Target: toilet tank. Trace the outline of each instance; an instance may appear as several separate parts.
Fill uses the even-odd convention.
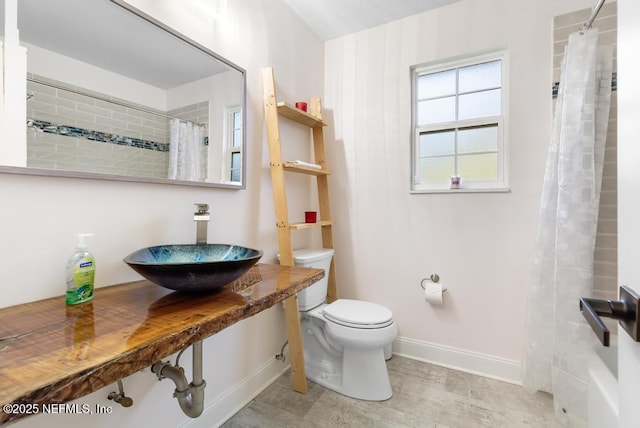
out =
[[[294,262],[296,266],[316,268],[325,270],[325,275],[321,280],[297,293],[299,311],[306,311],[318,306],[326,301],[329,271],[333,255],[335,250],[328,248],[317,248],[315,249],[302,249],[293,251]]]

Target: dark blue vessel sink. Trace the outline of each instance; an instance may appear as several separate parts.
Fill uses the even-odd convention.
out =
[[[229,284],[247,272],[263,255],[262,251],[240,246],[223,244],[187,244],[183,245],[165,245],[149,247],[138,250],[126,257],[123,261],[145,278],[158,285],[173,290],[189,292],[208,292],[217,290]]]

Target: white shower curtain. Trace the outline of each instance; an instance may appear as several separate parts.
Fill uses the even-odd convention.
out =
[[[523,364],[523,386],[530,391],[542,390],[553,394],[556,412],[569,426],[581,426],[587,415],[588,360],[598,342],[579,311],[579,297],[591,295],[593,284],[593,261],[604,153],[611,95],[612,47],[597,48],[598,31],[592,28],[583,34],[575,33],[571,35],[565,52],[544,181],[537,238],[530,282],[527,318],[527,347]]]
[[[195,181],[202,181],[206,178],[202,160],[202,154],[204,142],[204,127],[194,123],[177,119],[171,119],[170,124],[170,141],[169,164],[168,178],[173,179]]]

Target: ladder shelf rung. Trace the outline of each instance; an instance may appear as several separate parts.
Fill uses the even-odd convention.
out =
[[[298,230],[317,227],[327,226],[331,226],[333,222],[331,221],[319,221],[315,223],[294,223],[289,226],[291,230]]]
[[[287,171],[317,176],[330,175],[330,171],[320,169],[307,167],[294,164],[293,163],[285,162],[282,167]]]
[[[277,108],[278,114],[282,116],[297,122],[306,126],[314,128],[327,126],[327,123],[322,120],[315,117],[301,110],[283,102],[277,102]]]

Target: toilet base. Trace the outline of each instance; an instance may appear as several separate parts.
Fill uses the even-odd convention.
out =
[[[321,318],[309,313],[301,317],[301,323],[303,338],[306,378],[336,392],[353,398],[370,401],[383,401],[392,397],[392,390],[388,375],[385,358],[389,346],[365,347],[345,347],[339,344],[326,331],[325,321]],[[394,323],[391,327],[395,336],[396,327]]]
[[[306,376],[309,380],[343,395],[357,399],[369,401],[385,401],[393,396],[382,349],[377,355],[371,355],[370,351],[364,353],[357,350],[353,350],[344,354],[344,364],[347,368],[344,373],[325,361],[322,369],[308,363],[308,358],[305,354],[305,366]]]

